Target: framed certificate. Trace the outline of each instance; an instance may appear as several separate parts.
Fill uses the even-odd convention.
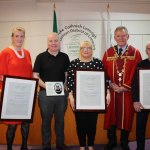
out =
[[[139,72],[139,94],[140,102],[143,106],[145,110],[146,109],[150,110],[150,68],[145,68],[147,69],[140,69]]]
[[[28,78],[17,77],[11,76],[4,76],[2,92],[1,99],[1,110],[0,119],[3,120],[31,120],[33,116],[34,105],[36,97],[37,91],[38,79]]]
[[[75,94],[76,104],[76,111],[83,111],[81,110],[88,111],[104,111],[106,106],[105,101],[105,75],[103,71],[83,71],[77,70],[79,71],[76,71],[76,90]]]

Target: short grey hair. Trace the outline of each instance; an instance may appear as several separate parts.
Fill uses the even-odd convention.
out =
[[[148,46],[149,44],[150,46],[150,41],[148,41],[146,45],[146,49]]]
[[[56,36],[57,36],[57,37],[60,42],[60,39],[58,33],[54,32],[51,32],[48,36],[49,39],[49,36],[53,35]]]
[[[121,31],[124,30],[128,36],[128,31],[126,27],[124,26],[119,26],[115,29],[114,33],[115,35],[117,31]]]

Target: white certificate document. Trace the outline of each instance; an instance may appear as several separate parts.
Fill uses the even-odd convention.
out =
[[[79,110],[105,110],[105,85],[104,72],[100,71],[77,71],[76,80],[76,109]]]
[[[46,95],[49,96],[60,96],[64,95],[64,89],[63,82],[45,82],[46,86]]]
[[[36,90],[38,81],[35,79],[16,78],[14,77],[6,77],[4,81],[5,85],[4,83],[2,94],[2,99],[3,103],[2,104],[1,119],[32,119],[33,104],[35,99]]]
[[[140,70],[139,75],[139,82],[140,84],[139,83],[140,95],[140,102],[144,107],[144,109],[150,109],[150,69],[146,69],[148,70]]]

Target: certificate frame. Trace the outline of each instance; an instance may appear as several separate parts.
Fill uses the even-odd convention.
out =
[[[75,73],[75,109],[76,113],[78,111],[98,112],[105,112],[106,110],[106,97],[105,80],[105,73],[104,71],[94,70],[76,70]],[[93,88],[95,88],[96,89],[92,91]],[[86,84],[89,87],[87,88]],[[87,96],[84,95],[88,94],[87,95]],[[86,87],[84,87],[85,85]],[[88,83],[87,82],[88,80]],[[85,94],[82,94],[83,93]]]
[[[150,108],[150,99],[149,101],[150,93],[150,68],[139,68],[139,100],[142,105],[143,105],[144,109],[141,109],[145,111],[148,110],[149,112]]]
[[[5,75],[3,80],[3,84],[1,96],[1,104],[0,118],[1,120],[10,121],[17,121],[28,120],[32,122],[33,120],[33,115],[35,107],[35,102],[37,95],[38,80],[39,79],[14,76]]]

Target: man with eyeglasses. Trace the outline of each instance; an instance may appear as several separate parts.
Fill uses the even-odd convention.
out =
[[[129,132],[131,131],[134,113],[134,110],[132,102],[131,88],[131,84],[134,73],[138,62],[141,61],[141,57],[140,53],[137,49],[132,46],[127,44],[127,42],[129,38],[129,36],[127,28],[123,26],[120,26],[115,29],[114,36],[114,38],[117,44],[117,45],[110,47],[105,53],[103,59],[104,68],[108,77],[110,81],[110,102],[107,111],[105,115],[104,126],[105,129],[107,129],[108,142],[106,146],[105,145],[105,150],[109,150],[113,149],[116,145],[117,144],[116,129],[118,129],[121,131],[120,140],[121,145],[123,149],[124,150],[129,150],[128,142]]]

